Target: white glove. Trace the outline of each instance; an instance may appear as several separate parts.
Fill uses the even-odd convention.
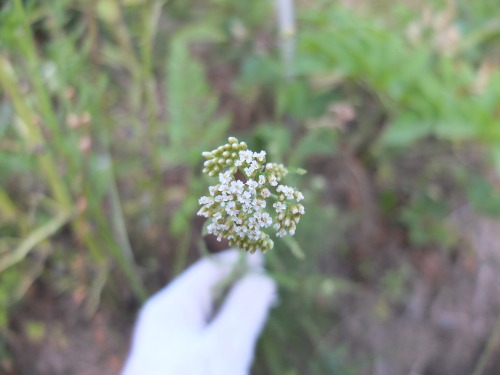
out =
[[[130,354],[121,375],[248,375],[252,362],[255,345],[266,320],[270,308],[275,298],[276,287],[274,281],[262,273],[262,255],[258,253],[244,256],[250,271],[232,286],[218,313],[212,320],[208,321],[212,313],[216,285],[228,277],[238,261],[241,252],[233,249],[199,261],[190,267],[170,284],[151,297],[142,308],[135,327]]]

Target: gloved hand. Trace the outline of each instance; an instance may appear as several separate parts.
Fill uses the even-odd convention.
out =
[[[252,363],[255,345],[266,320],[270,308],[275,298],[275,282],[262,273],[262,257],[260,253],[245,255],[248,272],[232,286],[218,313],[209,321],[212,314],[217,285],[228,277],[234,269],[241,252],[233,249],[198,261],[172,282],[149,299],[140,312],[133,336],[131,350],[125,366],[121,375],[247,375]]]

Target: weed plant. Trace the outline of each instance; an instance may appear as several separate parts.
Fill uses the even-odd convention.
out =
[[[254,371],[259,374],[359,374],[367,363],[352,362],[348,348],[329,339],[329,331],[335,324],[339,297],[356,291],[360,280],[338,270],[338,263],[353,252],[353,237],[369,236],[369,224],[378,220],[403,228],[409,246],[448,250],[457,245],[458,237],[443,220],[456,208],[467,203],[485,214],[500,215],[500,193],[484,171],[500,171],[498,38],[500,34],[495,1],[424,2],[415,8],[403,3],[389,9],[382,2],[354,10],[337,2],[304,3],[297,8],[296,54],[287,80],[278,55],[272,5],[267,2],[118,0],[44,2],[13,0],[0,7],[0,330],[7,336],[12,315],[33,283],[41,279],[61,296],[83,291],[85,311],[90,317],[100,306],[111,310],[127,298],[140,301],[181,271],[199,251],[198,199],[209,184],[200,173],[201,152],[215,148],[231,134],[244,135],[252,149],[266,150],[271,159],[293,167],[306,166],[308,174],[291,183],[304,192],[307,211],[296,234],[297,243],[279,242],[266,254],[269,270],[280,285],[281,304],[273,313],[259,346]],[[340,161],[346,161],[359,186],[358,198],[342,193],[331,167]],[[0,348],[2,358],[8,356],[3,342]],[[369,272],[362,268],[360,276],[369,277]],[[234,108],[226,104],[230,94]]]

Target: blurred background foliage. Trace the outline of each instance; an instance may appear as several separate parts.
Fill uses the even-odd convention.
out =
[[[131,324],[140,302],[175,276],[200,255],[201,248],[217,249],[209,239],[206,245],[201,236],[202,221],[196,217],[197,199],[208,183],[201,175],[201,152],[219,146],[230,134],[248,142],[252,149],[265,149],[273,161],[307,169],[308,173],[290,181],[306,193],[306,213],[295,237],[307,258],[298,260],[282,241],[267,256],[269,271],[279,282],[281,302],[273,312],[256,354],[255,374],[359,374],[367,370],[370,357],[355,362],[350,345],[330,334],[341,320],[343,300],[369,286],[379,290],[381,298],[373,311],[374,319],[386,319],[392,306],[401,302],[416,274],[410,255],[425,252],[457,253],[464,250],[461,234],[447,220],[453,212],[466,204],[482,215],[500,216],[500,68],[500,21],[497,0],[470,1],[370,2],[296,1],[295,55],[292,60],[282,61],[273,2],[263,1],[60,0],[55,2],[14,0],[2,3],[0,14],[0,298],[1,362],[5,371],[14,367],[8,340],[15,330],[15,313],[30,305],[30,290],[41,284],[54,297],[75,301],[88,318],[101,309]],[[44,335],[39,325],[29,324],[25,334]],[[386,248],[407,254],[395,264]]]

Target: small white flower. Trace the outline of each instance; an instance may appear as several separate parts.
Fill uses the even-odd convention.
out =
[[[266,180],[265,175],[260,175],[259,178],[259,182],[258,180],[259,185],[264,185],[266,184]]]
[[[260,195],[264,198],[268,198],[271,194],[269,190],[270,189],[264,188],[263,187],[260,191]]]
[[[207,217],[207,218],[210,217],[210,213],[211,212],[207,211],[206,207],[202,207],[197,213],[197,215]]]
[[[254,174],[254,172],[260,168],[260,166],[257,162],[253,161],[248,167],[244,168],[244,171],[247,176],[250,177]]]
[[[252,189],[257,189],[259,185],[257,182],[251,179],[249,179],[246,183],[246,185],[250,187]]]
[[[277,202],[273,204],[273,206],[275,209],[277,213],[279,213],[285,210],[286,209],[286,205],[281,202]]]
[[[239,211],[236,206],[236,202],[232,201],[230,202],[228,202],[225,208],[226,211],[229,216],[233,216],[233,217],[238,215]]]
[[[222,217],[222,216],[221,212],[217,212],[215,213],[214,213],[212,217],[214,221],[214,223],[217,223],[219,219],[220,220]]]
[[[214,196],[218,186],[217,185],[215,186],[211,186],[209,187],[209,191],[211,196]]]
[[[266,154],[266,152],[264,151],[259,152],[261,153],[256,153],[256,152],[253,154],[254,158],[255,158],[261,162],[264,162]]]
[[[272,175],[268,176],[268,181],[270,185],[274,186],[278,185],[278,181],[275,175]]]
[[[230,187],[229,191],[233,194],[239,195],[243,193],[244,189],[244,185],[242,181],[238,180],[234,181],[232,181]]]
[[[248,231],[247,227],[245,226],[240,225],[236,225],[235,227],[234,225],[234,230],[238,236],[242,238],[246,236],[246,234]]]
[[[219,175],[219,180],[221,184],[226,184],[226,185],[230,183],[233,179],[233,177],[230,171],[225,171],[227,172],[221,173]]]
[[[279,185],[277,188],[277,192],[282,192],[286,199],[294,199],[294,194],[295,190],[291,187],[284,185]]]
[[[237,198],[240,203],[245,204],[250,204],[251,202],[251,196],[250,192],[246,191],[244,191],[243,194],[239,195],[238,198]]]
[[[261,199],[255,199],[252,201],[252,205],[258,210],[264,209],[266,206],[266,201]]]
[[[249,150],[239,151],[239,156],[241,161],[246,163],[251,164],[253,160],[253,152]]]
[[[213,224],[209,224],[207,227],[207,232],[210,234],[216,234],[218,233],[214,233],[215,229],[215,225],[212,223]]]
[[[214,199],[211,197],[206,196],[202,196],[199,200],[199,204],[202,205],[206,205],[206,207],[210,207],[214,202]]]
[[[253,229],[248,232],[248,236],[251,240],[255,241],[259,240],[261,233],[262,232],[258,229]]]
[[[282,237],[286,235],[287,233],[285,229],[280,229],[277,233],[276,235],[279,237]]]
[[[272,225],[272,219],[268,213],[266,212],[262,213],[259,213],[259,215],[256,215],[258,222],[261,227],[266,227],[266,228]]]
[[[258,226],[257,220],[258,214],[257,212],[254,216],[249,217],[248,222],[249,229],[250,228],[254,228]]]
[[[253,211],[253,207],[251,203],[249,202],[247,203],[243,203],[242,206],[242,211],[246,213],[252,213]]]

